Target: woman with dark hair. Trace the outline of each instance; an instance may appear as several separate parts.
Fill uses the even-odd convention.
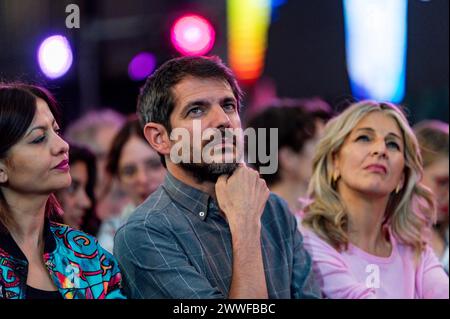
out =
[[[61,204],[64,212],[62,216],[62,222],[75,229],[81,230],[96,237],[100,225],[100,221],[96,215],[96,201],[94,193],[96,178],[96,159],[94,154],[87,148],[74,144],[70,144],[69,155],[69,162],[72,181],[69,187],[57,192],[57,197]]]
[[[120,185],[130,199],[130,201],[123,209],[120,215],[109,219],[103,222],[98,233],[98,241],[105,249],[112,253],[113,251],[115,233],[120,226],[124,224],[127,219],[135,209],[139,205],[163,182],[166,171],[157,152],[149,145],[144,136],[143,131],[136,116],[132,116],[127,121],[114,138],[108,155],[106,167],[108,173],[119,180]]]
[[[0,298],[13,299],[84,299],[123,298],[120,288],[121,282],[121,275],[115,259],[98,245],[94,237],[55,222],[55,217],[61,214],[61,209],[53,193],[70,186],[71,180],[68,156],[69,146],[60,136],[59,120],[56,101],[48,91],[41,87],[23,84],[0,84],[0,272]]]

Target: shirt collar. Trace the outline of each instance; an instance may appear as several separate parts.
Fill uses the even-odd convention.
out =
[[[206,219],[208,212],[209,204],[213,205],[214,200],[208,193],[203,192],[198,189],[184,183],[178,179],[173,176],[170,172],[167,172],[164,182],[162,186],[166,191],[171,199],[175,202],[194,214],[195,215],[202,220]]]

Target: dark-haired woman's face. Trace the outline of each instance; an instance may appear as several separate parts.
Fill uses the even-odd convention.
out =
[[[64,211],[63,218],[64,223],[75,229],[80,229],[83,222],[83,218],[86,213],[86,211],[92,207],[92,202],[88,195],[87,196],[86,188],[88,181],[88,170],[86,164],[80,160],[71,165],[71,171],[72,183],[68,188],[61,191],[58,197],[59,198]]]
[[[10,190],[16,193],[28,194],[45,195],[69,186],[71,182],[71,177],[69,173],[68,156],[69,145],[59,136],[59,128],[46,102],[41,99],[37,99],[36,112],[32,122],[22,139],[10,149],[5,160],[2,160],[0,164],[2,181],[6,186],[4,192]]]

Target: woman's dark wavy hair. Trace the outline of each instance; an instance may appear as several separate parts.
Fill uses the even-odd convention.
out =
[[[4,83],[0,82],[0,160],[7,160],[8,158],[10,149],[21,140],[24,135],[31,124],[36,112],[37,102],[38,97],[46,102],[55,119],[58,124],[60,123],[60,115],[58,105],[55,99],[49,91],[42,87],[34,85],[22,83]],[[6,227],[12,224],[13,222],[9,215],[9,207],[0,188],[0,231],[6,231]],[[52,193],[46,203],[45,213],[47,218],[58,220],[58,216],[62,214],[62,208]]]

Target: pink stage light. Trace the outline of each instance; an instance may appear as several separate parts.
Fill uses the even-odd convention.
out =
[[[187,15],[178,19],[174,24],[171,30],[171,40],[174,47],[183,55],[204,55],[212,49],[215,41],[215,31],[209,21],[202,17],[197,15]]]

